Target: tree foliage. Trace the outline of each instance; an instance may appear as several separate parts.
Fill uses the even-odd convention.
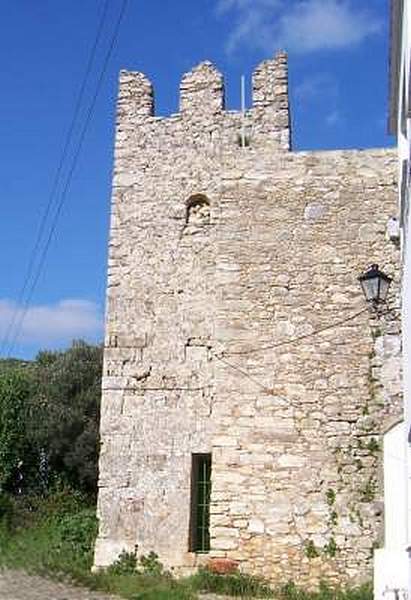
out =
[[[19,370],[7,370],[0,376],[0,489],[9,488],[13,486],[13,479],[17,472],[19,465],[28,451],[28,441],[25,428],[27,417],[28,402],[30,394],[30,386],[28,378]]]
[[[22,461],[25,490],[50,486],[58,480],[90,495],[95,495],[97,481],[98,435],[102,364],[102,348],[79,341],[66,351],[53,352],[45,351],[40,353],[30,366],[22,368],[19,364],[0,370],[0,485],[11,485],[18,463]]]

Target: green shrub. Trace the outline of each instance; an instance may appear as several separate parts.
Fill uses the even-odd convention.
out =
[[[10,371],[0,372],[0,491],[13,491],[20,486],[19,473],[22,464],[28,463],[29,445],[25,429],[27,418],[26,414],[28,398],[30,393],[30,384],[22,371]]]
[[[44,495],[35,496],[31,496],[32,503],[34,501],[33,509],[37,511],[43,518],[54,514],[58,515],[73,514],[85,508],[92,508],[95,512],[95,505],[89,501],[88,496],[64,483],[58,478],[56,478],[48,493]]]
[[[331,587],[324,582],[320,583],[319,590],[315,592],[310,592],[303,590],[295,585],[293,582],[290,582],[276,592],[276,597],[280,600],[373,600],[373,595],[372,584],[366,584],[357,588],[343,590],[339,588],[335,589]]]
[[[341,593],[340,600],[373,600],[373,588],[372,583],[367,583],[363,585],[352,589],[348,589]]]
[[[118,575],[135,574],[137,569],[137,559],[135,553],[130,553],[123,551],[115,562],[109,567],[108,566],[107,572],[114,575]]]
[[[34,391],[30,406],[31,412],[27,425],[28,434],[39,455],[42,450],[46,457],[47,471],[46,484],[52,483],[55,477],[72,487],[95,497],[97,492],[97,468],[99,444],[98,437],[103,350],[101,346],[94,346],[78,340],[65,352],[42,352],[37,356],[33,373],[33,387]]]
[[[52,525],[54,529],[58,547],[64,547],[65,552],[68,546],[75,553],[87,558],[92,552],[94,543],[97,533],[97,520],[95,510],[86,508],[81,511],[74,514],[64,514],[58,517],[54,517]]]
[[[151,551],[148,555],[144,555],[140,557],[139,562],[143,573],[147,575],[155,576],[159,576],[165,574],[163,566],[159,559],[158,555],[154,552]]]
[[[4,493],[0,495],[0,528],[7,530],[10,530],[13,521],[14,511],[14,506],[12,501],[10,497]]]
[[[371,454],[374,454],[378,452],[380,448],[378,442],[375,438],[371,438],[366,446],[368,450]]]
[[[72,347],[62,352],[42,352],[23,368],[21,361],[0,361],[0,490],[19,495],[24,494],[35,495],[44,494],[53,490],[57,482],[62,482],[95,498],[97,491],[98,434],[101,388],[102,360],[102,346],[95,346],[79,341],[73,343]]]
[[[229,575],[221,575],[213,573],[206,569],[200,569],[197,574],[190,578],[190,582],[194,589],[199,591],[216,593],[242,597],[257,597],[261,598],[272,597],[273,593],[268,585],[263,579],[240,573]]]

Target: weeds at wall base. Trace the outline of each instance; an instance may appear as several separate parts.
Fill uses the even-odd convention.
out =
[[[91,574],[94,543],[97,530],[95,507],[86,504],[81,496],[62,489],[52,496],[44,498],[29,498],[18,500],[0,497],[0,567],[11,568],[83,585],[87,588],[113,594],[129,600],[196,600],[200,592],[220,594],[241,598],[274,598],[278,600],[372,600],[371,586],[364,586],[355,590],[335,591],[323,584],[318,592],[307,592],[290,583],[280,589],[273,592],[264,580],[244,574],[218,575],[205,569],[188,578],[177,580],[164,570],[157,556],[153,552],[137,560],[133,554],[124,553],[110,568]]]

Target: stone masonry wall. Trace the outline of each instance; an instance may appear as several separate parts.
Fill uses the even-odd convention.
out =
[[[241,114],[225,111],[222,75],[207,61],[182,78],[180,112],[167,118],[154,116],[153,87],[143,74],[122,72],[119,91],[107,301],[106,341],[101,426],[100,486],[98,508],[100,527],[95,556],[96,567],[110,564],[123,549],[145,553],[154,550],[168,567],[184,573],[206,558],[189,552],[191,453],[212,453],[211,557],[225,556],[238,560],[243,571],[265,576],[274,583],[290,580],[315,586],[321,578],[350,584],[369,578],[373,547],[382,541],[381,435],[401,414],[398,323],[395,309],[379,319],[366,309],[356,276],[375,261],[389,274],[396,276],[398,250],[386,236],[387,221],[396,211],[396,152],[386,150],[291,153],[286,58],[281,54],[256,69],[253,80],[253,106],[246,115],[247,148],[240,147]]]

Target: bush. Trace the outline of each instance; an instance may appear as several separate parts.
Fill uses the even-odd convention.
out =
[[[13,521],[14,510],[14,506],[12,501],[10,497],[4,493],[0,495],[0,527],[4,528],[9,530]]]
[[[366,584],[354,589],[347,589],[333,588],[323,582],[319,585],[319,590],[315,592],[308,592],[297,587],[294,583],[290,582],[282,588],[276,592],[276,597],[282,600],[373,600],[373,593],[372,584]]]
[[[103,350],[101,346],[95,346],[80,342],[76,342],[65,352],[41,352],[33,362],[25,363],[16,360],[0,362],[0,491],[6,491],[16,495],[28,494],[33,495],[45,494],[62,482],[95,498],[97,491],[97,468],[99,444],[98,438]]]
[[[201,569],[190,580],[195,590],[242,597],[258,597],[260,598],[273,597],[273,592],[265,581],[259,578],[240,573],[229,575],[221,575],[210,572],[208,569]]]
[[[26,458],[29,454],[29,445],[25,431],[27,419],[27,410],[30,387],[28,379],[21,371],[14,371],[8,370],[0,373],[0,490],[16,491],[20,486],[21,465],[26,462]]]
[[[26,425],[31,445],[36,448],[39,464],[43,452],[44,472],[42,476],[47,487],[54,487],[56,479],[95,498],[97,491],[97,483],[99,440],[99,419],[103,350],[101,346],[95,346],[80,342],[76,342],[65,352],[42,352],[37,357],[33,374],[33,393],[30,405],[30,418]]]
[[[151,551],[148,555],[144,555],[140,557],[139,562],[142,572],[146,575],[155,576],[166,575],[169,573],[165,573],[162,563],[159,561],[159,557],[155,552]]]
[[[81,511],[74,514],[64,514],[60,516],[52,518],[55,531],[56,540],[58,549],[64,547],[64,552],[69,547],[73,554],[77,554],[86,559],[92,559],[93,546],[97,533],[97,519],[94,509],[85,508]]]
[[[118,575],[135,574],[137,569],[137,559],[135,553],[130,553],[123,551],[115,562],[109,567],[108,566],[107,572],[114,575]]]

